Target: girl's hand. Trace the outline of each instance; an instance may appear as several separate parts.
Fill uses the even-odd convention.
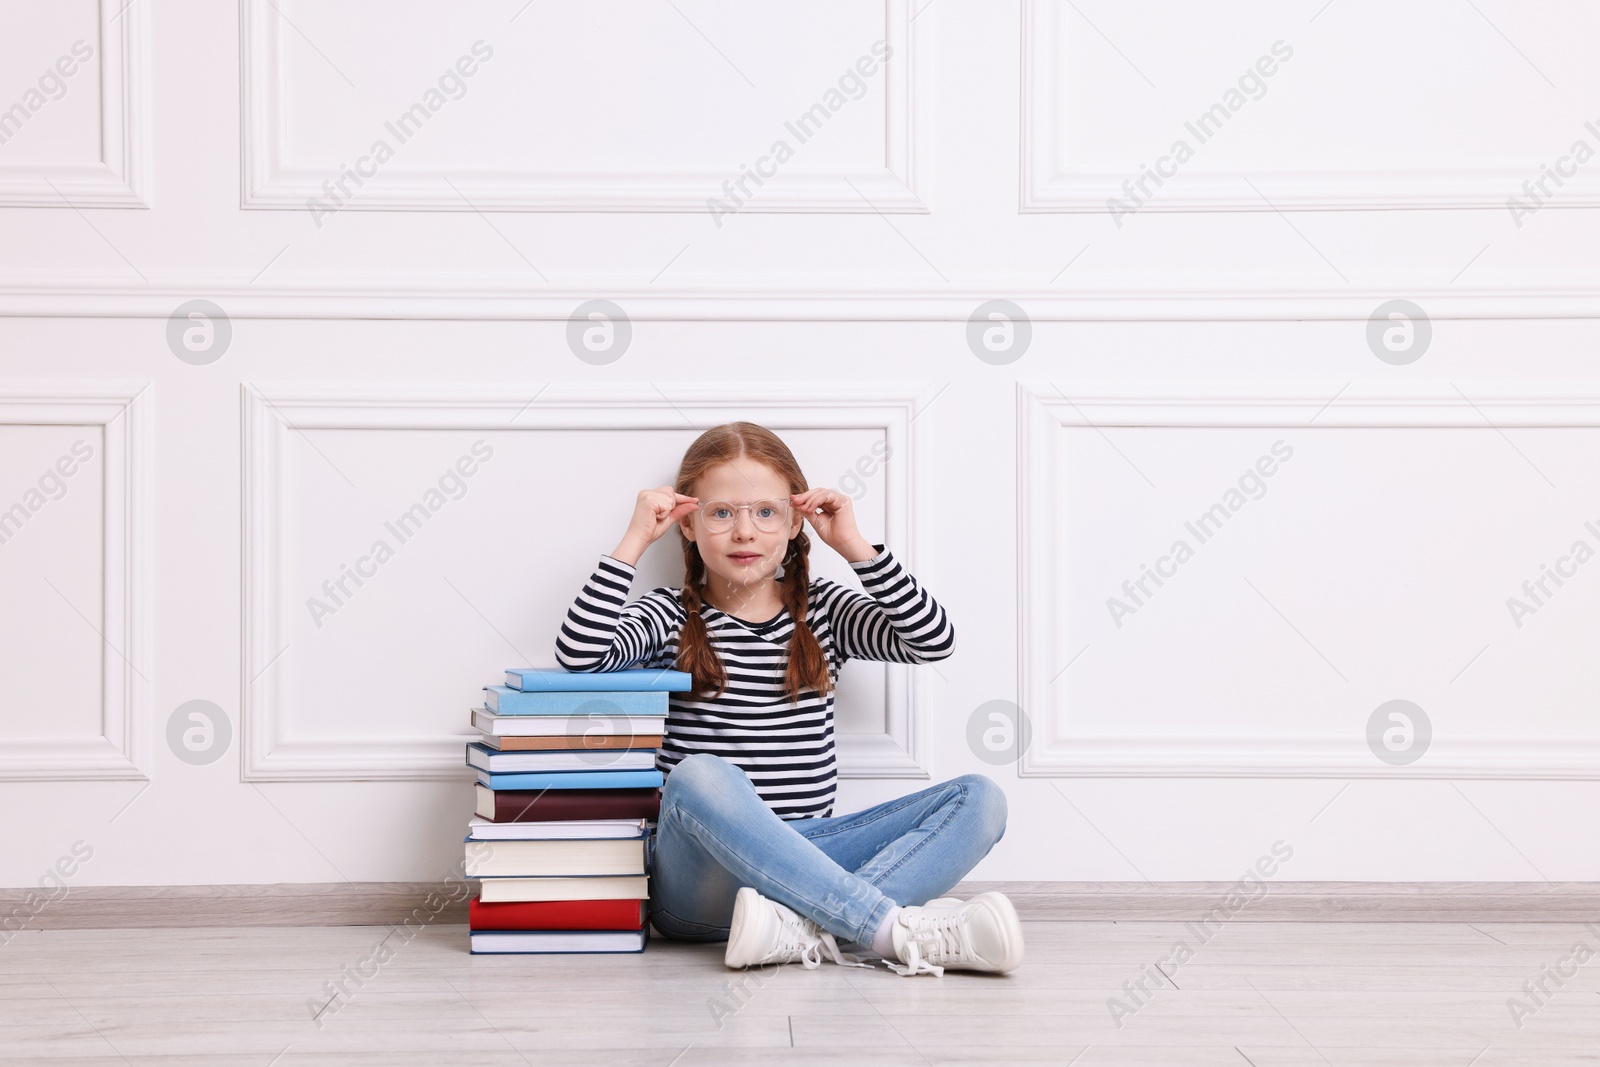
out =
[[[855,521],[852,498],[836,490],[824,487],[818,487],[799,494],[791,494],[790,502],[812,526],[821,540],[849,560],[874,558],[876,552],[860,533]]]
[[[698,498],[677,493],[672,485],[640,490],[627,530],[613,557],[635,564],[643,551],[662,536],[684,516],[699,508]]]

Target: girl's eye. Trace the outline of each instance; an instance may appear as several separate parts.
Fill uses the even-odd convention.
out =
[[[764,506],[759,509],[760,514],[764,517],[772,517],[776,515],[776,508],[769,506]]]
[[[729,516],[731,513],[731,509],[724,507],[717,507],[712,509],[711,513],[712,517],[719,518],[723,518]]]

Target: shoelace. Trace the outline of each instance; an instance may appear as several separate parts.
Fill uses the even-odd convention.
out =
[[[904,947],[908,959],[903,965],[886,960],[886,965],[900,975],[907,976],[925,973],[941,976],[945,968],[939,961],[968,962],[977,957],[963,913],[958,911],[945,915],[918,914],[904,923],[908,929]]]
[[[860,957],[840,950],[833,935],[810,920],[785,917],[782,923],[775,948],[761,962],[787,962],[797,956],[807,970],[820,967],[824,954],[840,965],[872,968],[872,963],[862,961]]]

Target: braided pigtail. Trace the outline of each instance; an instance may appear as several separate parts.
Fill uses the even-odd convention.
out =
[[[720,696],[727,681],[726,668],[710,642],[708,631],[701,613],[707,574],[697,543],[682,538],[686,577],[680,599],[685,611],[685,620],[681,633],[675,668],[693,675],[694,693]]]
[[[789,541],[789,549],[783,560],[784,576],[780,581],[784,602],[793,622],[785,681],[789,700],[798,701],[802,689],[814,689],[823,697],[831,690],[831,678],[824,652],[806,620],[809,603],[809,539],[803,530]]]

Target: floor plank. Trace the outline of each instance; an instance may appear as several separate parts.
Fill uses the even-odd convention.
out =
[[[620,1065],[817,1064],[870,1059],[875,1064],[1223,1065],[1253,1067],[1446,1064],[1453,1066],[1600,1064],[1600,954],[1534,999],[1525,991],[1579,943],[1600,948],[1593,928],[1574,923],[1231,923],[1202,932],[1182,922],[1025,921],[1027,956],[1019,970],[1004,976],[964,972],[904,978],[882,969],[777,967],[761,973],[725,969],[720,945],[653,940],[643,954],[470,957],[464,926],[440,923],[409,936],[381,927],[59,929],[21,933],[0,949],[0,1060],[56,1065],[250,1063],[274,1067],[439,1063]],[[391,950],[387,963],[369,966],[380,944]],[[1516,1018],[1509,1005],[1514,996],[1531,1010]],[[1180,962],[1171,953],[1180,941],[1192,951]]]

